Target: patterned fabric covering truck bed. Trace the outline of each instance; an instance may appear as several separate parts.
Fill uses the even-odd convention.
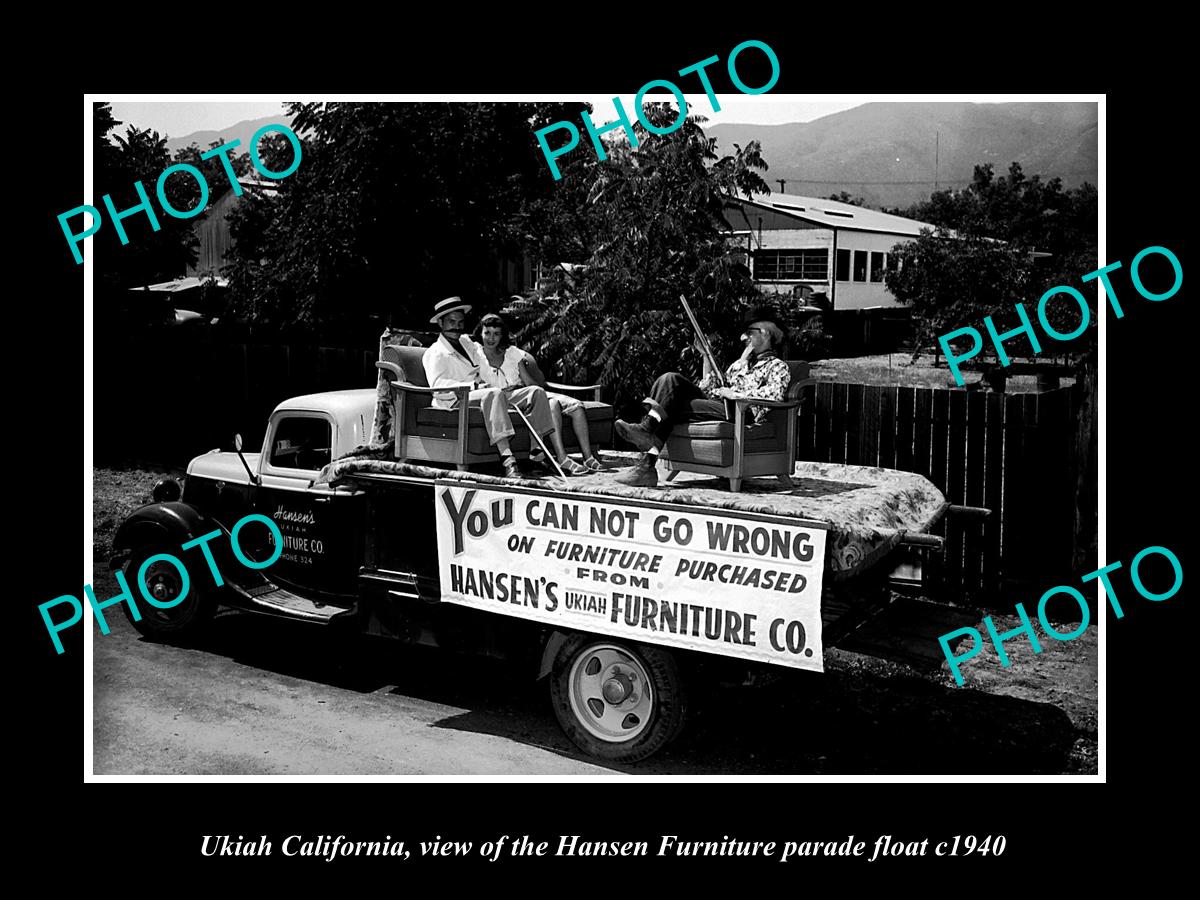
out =
[[[832,579],[839,581],[860,576],[889,554],[906,533],[928,532],[950,506],[942,495],[924,476],[879,468],[806,462],[797,462],[793,475],[794,487],[789,493],[780,491],[774,479],[764,479],[761,485],[751,478],[738,493],[725,490],[718,479],[684,472],[671,482],[655,488],[628,487],[614,482],[619,469],[565,482],[560,479],[516,479],[375,459],[364,456],[347,456],[324,468],[316,483],[334,483],[363,474],[398,475],[455,480],[485,485],[523,485],[572,494],[676,503],[711,510],[723,509],[751,514],[758,513],[829,523],[827,571]]]

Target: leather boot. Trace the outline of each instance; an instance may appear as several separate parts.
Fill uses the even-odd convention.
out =
[[[643,452],[655,447],[661,448],[662,442],[657,438],[656,433],[660,425],[658,420],[647,413],[642,419],[640,423],[632,424],[619,419],[615,423],[615,429],[621,438]]]
[[[649,487],[657,486],[658,478],[656,466],[658,457],[652,454],[645,453],[633,468],[627,472],[617,476],[614,480],[619,483],[630,486]]]

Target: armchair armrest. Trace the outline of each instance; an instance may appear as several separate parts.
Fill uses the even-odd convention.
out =
[[[388,361],[376,361],[376,368],[391,374],[392,378],[388,381],[405,381],[405,374],[402,369],[398,364]]]
[[[547,381],[547,388],[555,391],[564,392],[582,392],[591,391],[593,395],[592,398],[595,402],[600,400],[601,388],[601,384],[585,385],[571,385],[551,382]]]
[[[810,385],[814,385],[818,382],[816,378],[810,377],[791,382],[788,388],[787,393],[788,398],[797,400],[801,399],[801,393],[804,388]]]
[[[468,384],[447,385],[436,388],[418,386],[407,381],[407,377],[401,366],[389,361],[377,361],[375,366],[379,369],[389,373],[394,377],[388,381],[390,386],[408,393],[431,395],[441,393],[454,393],[458,401],[465,404],[468,396],[473,387]]]
[[[404,381],[390,382],[391,387],[409,393],[429,395],[447,393],[454,393],[458,401],[465,404],[472,389],[470,385],[443,386],[436,388],[418,386]]]
[[[782,401],[775,401],[766,399],[752,398],[736,398],[733,401],[739,409],[744,409],[750,406],[757,406],[772,409],[784,409],[798,407],[800,403],[800,398],[790,399]]]

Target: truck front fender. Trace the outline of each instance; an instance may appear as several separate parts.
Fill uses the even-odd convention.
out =
[[[179,501],[149,504],[131,513],[118,529],[113,541],[114,556],[110,561],[110,568],[115,569],[123,565],[134,549],[150,544],[181,544],[219,528],[227,536],[228,530],[192,506]]]
[[[553,663],[558,651],[568,638],[569,634],[555,630],[550,635],[543,650],[538,673],[535,680],[540,680],[550,674]]]

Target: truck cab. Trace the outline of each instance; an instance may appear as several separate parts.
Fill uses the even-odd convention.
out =
[[[271,414],[260,451],[237,450],[212,450],[191,460],[183,489],[155,490],[155,502],[133,512],[117,531],[111,567],[123,568],[132,586],[141,562],[156,553],[180,553],[180,546],[217,529],[226,535],[242,517],[255,512],[276,523],[284,544],[276,562],[259,572],[238,564],[227,550],[231,542],[213,541],[212,548],[225,583],[219,587],[200,574],[204,565],[195,549],[181,555],[192,572],[192,594],[172,610],[148,609],[140,620],[129,619],[138,631],[155,639],[177,639],[197,631],[219,604],[321,624],[343,624],[363,633],[498,657],[527,657],[544,644],[545,630],[527,622],[500,618],[442,604],[439,584],[433,481],[430,477],[390,478],[386,488],[369,491],[346,484],[332,485],[316,481],[324,467],[368,442],[377,396],[373,388],[307,394],[282,401]],[[245,529],[238,544],[249,558],[263,562],[275,555],[274,537],[264,529]],[[169,565],[152,569],[162,600],[178,596],[183,589]]]
[[[363,552],[365,500],[362,492],[344,486],[314,485],[322,467],[366,442],[375,404],[375,391],[362,389],[302,395],[281,402],[271,414],[259,452],[213,450],[191,460],[181,498],[144,507],[129,517],[116,536],[114,566],[123,564],[147,547],[194,539],[215,527],[227,531],[248,512],[262,514],[276,523],[284,539],[280,558],[261,576],[235,565],[227,569],[237,581],[230,584],[235,599],[252,600],[260,610],[274,603],[280,613],[322,621],[354,607],[357,594],[357,576]],[[272,535],[256,530],[262,546],[248,545],[246,553],[253,558],[268,559],[274,551]],[[146,628],[151,630],[169,617],[164,614],[147,619]]]
[[[213,452],[193,459],[188,468],[183,500],[204,509],[211,509],[226,528],[231,524],[232,504],[237,503],[244,512],[256,512],[273,520],[282,532],[284,544],[281,558],[270,568],[271,580],[291,589],[310,593],[335,606],[353,606],[365,503],[361,491],[313,484],[323,466],[366,442],[375,403],[374,390],[348,390],[298,396],[280,403],[271,416],[259,454]]]

